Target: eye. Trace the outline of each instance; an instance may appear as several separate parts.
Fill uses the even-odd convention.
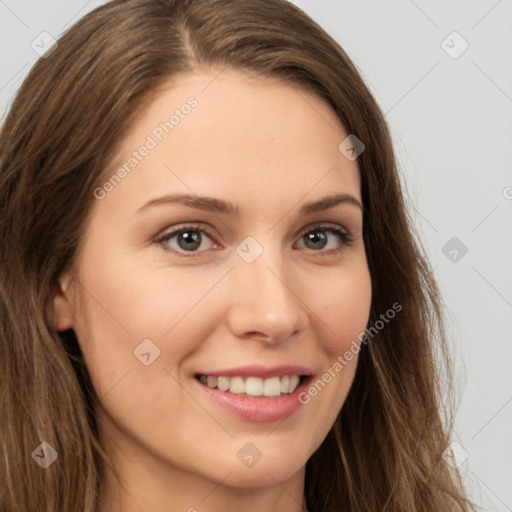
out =
[[[301,235],[301,241],[304,240],[306,246],[316,252],[320,252],[321,255],[330,255],[342,251],[346,246],[350,246],[353,241],[352,236],[346,231],[334,225],[318,224],[310,228]],[[334,247],[326,251],[322,251],[329,244],[329,234],[338,238],[338,243],[334,242]]]
[[[205,229],[197,225],[187,225],[165,234],[156,241],[164,246],[171,246],[171,250],[181,256],[190,257],[182,252],[192,253],[191,256],[201,248],[205,251],[204,242],[204,234],[206,238],[212,240],[212,238]],[[177,247],[170,242],[174,239],[176,240]]]
[[[169,250],[178,255],[184,257],[190,257],[202,252],[213,246],[213,236],[203,227],[199,225],[186,225],[166,233],[157,239],[156,242],[164,247],[165,250]],[[353,239],[349,233],[340,228],[335,225],[318,224],[309,228],[301,234],[300,241],[304,240],[308,248],[323,255],[328,256],[339,252],[352,243]],[[327,251],[323,250],[329,243],[330,234],[338,238],[338,243],[335,242],[334,247]],[[210,243],[204,241],[210,239]]]

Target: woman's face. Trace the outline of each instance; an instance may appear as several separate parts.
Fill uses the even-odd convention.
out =
[[[174,77],[137,118],[100,188],[89,192],[95,195],[89,223],[72,271],[61,278],[63,294],[55,299],[59,329],[74,328],[101,405],[97,418],[105,445],[114,447],[121,464],[143,473],[183,472],[237,487],[272,485],[298,475],[327,434],[343,404],[354,377],[358,355],[340,366],[335,364],[358,338],[370,318],[371,286],[362,235],[360,180],[358,166],[337,148],[348,135],[326,103],[311,94],[276,79],[251,78],[239,71],[210,72],[203,69]],[[308,206],[335,195],[343,197],[326,208]],[[316,395],[308,392],[318,379]],[[330,379],[321,377],[330,370]]]

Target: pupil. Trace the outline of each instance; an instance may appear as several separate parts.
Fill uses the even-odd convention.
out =
[[[312,241],[315,246],[314,248],[323,248],[326,242],[326,237],[324,233],[320,231],[316,231],[316,232],[309,233],[308,237],[310,241]],[[320,234],[320,236],[317,235]]]
[[[179,237],[179,242],[183,240],[186,244],[190,244],[183,246],[180,242],[180,248],[187,250],[191,250],[196,249],[200,246],[201,242],[201,238],[200,234],[196,231],[188,231],[180,234]]]

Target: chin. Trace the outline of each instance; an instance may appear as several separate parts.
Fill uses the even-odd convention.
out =
[[[229,474],[224,483],[234,487],[255,487],[272,486],[287,481],[304,468],[309,456],[306,454],[297,453],[297,448],[285,451],[276,447],[274,449],[266,448],[261,452],[261,458],[250,460],[242,461],[235,457],[235,459],[230,458],[215,466],[215,473],[220,477],[219,481],[223,479]],[[218,471],[221,466],[223,471]],[[217,474],[222,472],[222,476]]]
[[[250,469],[244,468],[234,468],[233,471],[223,483],[238,488],[253,488],[269,486],[274,486],[278,483],[283,483],[290,479],[305,466],[292,466],[285,464],[276,465],[274,464],[264,464],[260,461],[258,465]]]

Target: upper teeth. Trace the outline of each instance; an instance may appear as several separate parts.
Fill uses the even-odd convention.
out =
[[[292,393],[299,386],[300,378],[298,375],[280,377],[273,377],[265,379],[258,377],[248,377],[244,378],[239,376],[231,377],[219,376],[221,377],[201,375],[199,380],[203,383],[212,388],[217,388],[221,391],[228,391],[235,394],[246,394],[252,396],[265,396],[269,397]]]

